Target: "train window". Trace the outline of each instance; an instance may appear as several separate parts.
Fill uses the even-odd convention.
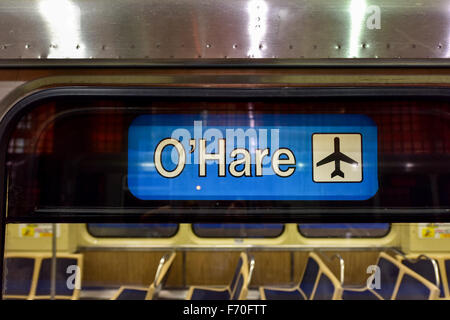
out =
[[[104,238],[112,237],[123,238],[168,238],[173,236],[177,233],[178,229],[178,224],[144,224],[146,223],[138,224],[126,224],[104,223],[91,223],[87,225],[87,229],[90,234],[95,237]]]
[[[173,222],[176,216],[178,222],[247,223],[281,222],[298,222],[306,217],[317,222],[334,222],[335,216],[372,222],[374,217],[388,219],[406,216],[425,217],[443,213],[450,204],[447,166],[450,154],[448,117],[449,102],[439,97],[381,96],[374,89],[368,93],[352,96],[329,96],[305,97],[301,90],[266,91],[260,96],[252,97],[253,91],[168,91],[124,89],[113,89],[106,93],[93,88],[80,90],[74,88],[63,91],[49,91],[21,102],[23,108],[9,124],[6,160],[8,218],[13,221],[40,216],[73,219],[111,217],[121,222]]]
[[[226,238],[230,237],[235,238],[274,238],[280,236],[283,232],[284,228],[284,224],[193,224],[192,227],[195,234],[200,237],[215,238]]]
[[[390,224],[386,223],[344,223],[316,224],[299,224],[298,229],[302,236],[309,238],[380,238],[386,236],[390,230]]]

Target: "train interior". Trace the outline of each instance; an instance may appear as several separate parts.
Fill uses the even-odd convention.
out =
[[[92,223],[86,224],[8,224],[5,253],[5,269],[3,293],[5,299],[51,299],[51,285],[55,287],[54,299],[111,299],[115,300],[174,299],[218,299],[222,300],[269,299],[310,300],[407,299],[449,299],[450,269],[450,224],[421,223],[287,224],[117,224]],[[52,261],[56,264],[52,273]]]

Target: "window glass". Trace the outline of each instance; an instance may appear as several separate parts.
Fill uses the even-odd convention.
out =
[[[390,224],[386,223],[340,223],[320,224],[316,224],[298,224],[299,232],[305,237],[320,238],[324,237],[337,238],[377,238],[385,236],[389,233],[390,228]]]
[[[205,237],[224,238],[228,237],[239,238],[272,238],[277,237],[282,234],[284,228],[284,224],[193,224],[193,230],[196,235],[200,237]]]
[[[449,183],[447,166],[450,155],[448,116],[449,102],[437,98],[381,97],[300,98],[296,97],[242,98],[238,96],[214,98],[202,97],[188,99],[174,95],[171,99],[137,94],[119,96],[77,95],[75,91],[68,96],[50,97],[32,102],[17,123],[12,120],[6,153],[6,174],[8,217],[16,221],[37,216],[78,220],[85,216],[102,223],[101,218],[123,216],[120,222],[180,222],[174,218],[179,215],[188,220],[224,223],[265,223],[293,221],[331,222],[336,213],[353,218],[362,217],[368,221],[375,216],[386,220],[401,215],[407,210],[408,216],[434,216],[449,207]],[[328,148],[337,150],[348,136],[337,137],[323,132],[324,143],[318,134],[310,134],[309,120],[323,130],[321,122],[349,121],[354,124],[357,119],[367,119],[369,129],[376,125],[377,137],[371,136],[372,151],[367,155],[377,167],[376,179],[363,179],[371,185],[366,194],[353,198],[353,190],[358,194],[359,178],[330,186],[325,179],[339,179],[348,175],[338,161],[319,164],[328,158]],[[232,142],[241,132],[246,146],[253,141],[281,150],[286,154],[277,153],[281,158],[266,156],[267,164],[259,157],[260,176],[256,176],[256,165],[240,163],[243,151],[230,163],[231,153],[239,148],[225,146],[220,153],[228,157],[219,168],[214,160],[199,164],[200,141],[219,143],[220,139],[211,138],[213,133],[225,137],[228,129],[233,130]],[[169,146],[163,151],[153,144],[161,145],[162,134],[175,137],[177,149]],[[281,164],[282,170],[272,175],[274,161],[292,161],[295,157],[297,166]],[[179,141],[189,141],[196,149],[192,152]],[[298,135],[305,141],[304,149],[293,137]],[[325,171],[315,177],[312,170],[319,167]],[[147,139],[150,133],[158,131],[158,139]],[[318,153],[316,166],[312,165],[312,153]],[[375,167],[369,163],[364,170],[364,174]],[[327,189],[328,195],[322,199],[321,188]],[[273,135],[274,143],[272,147],[272,127],[280,128]],[[359,133],[352,133],[356,142],[361,140]],[[178,155],[184,155],[186,163],[177,160]],[[323,152],[317,149],[322,143],[326,146]],[[288,159],[287,150],[295,146]],[[365,152],[359,146],[358,157]],[[313,194],[309,194],[309,186],[314,187]],[[295,119],[303,119],[300,127]],[[231,174],[245,174],[238,178]]]
[[[178,228],[178,224],[138,224],[140,223],[132,224],[101,223],[92,223],[87,225],[88,232],[95,237],[109,237],[132,238],[165,238],[174,236],[177,232]]]

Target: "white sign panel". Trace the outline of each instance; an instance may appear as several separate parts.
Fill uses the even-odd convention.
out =
[[[450,239],[450,223],[419,223],[419,229],[418,227],[419,235],[418,233],[419,238],[424,239],[428,238],[429,239]]]
[[[52,224],[20,224],[19,227],[19,237],[26,238],[39,238],[52,237],[53,235]],[[60,230],[59,225],[56,225],[57,234],[56,235],[58,238],[60,235]]]

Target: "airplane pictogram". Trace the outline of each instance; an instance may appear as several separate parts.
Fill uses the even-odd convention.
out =
[[[317,162],[316,166],[318,167],[328,163],[334,161],[335,165],[335,169],[331,174],[331,178],[338,176],[344,178],[344,174],[340,169],[340,163],[341,161],[354,165],[358,165],[358,162],[352,159],[344,154],[340,152],[340,140],[337,136],[334,139],[334,152],[328,156],[318,162]]]

